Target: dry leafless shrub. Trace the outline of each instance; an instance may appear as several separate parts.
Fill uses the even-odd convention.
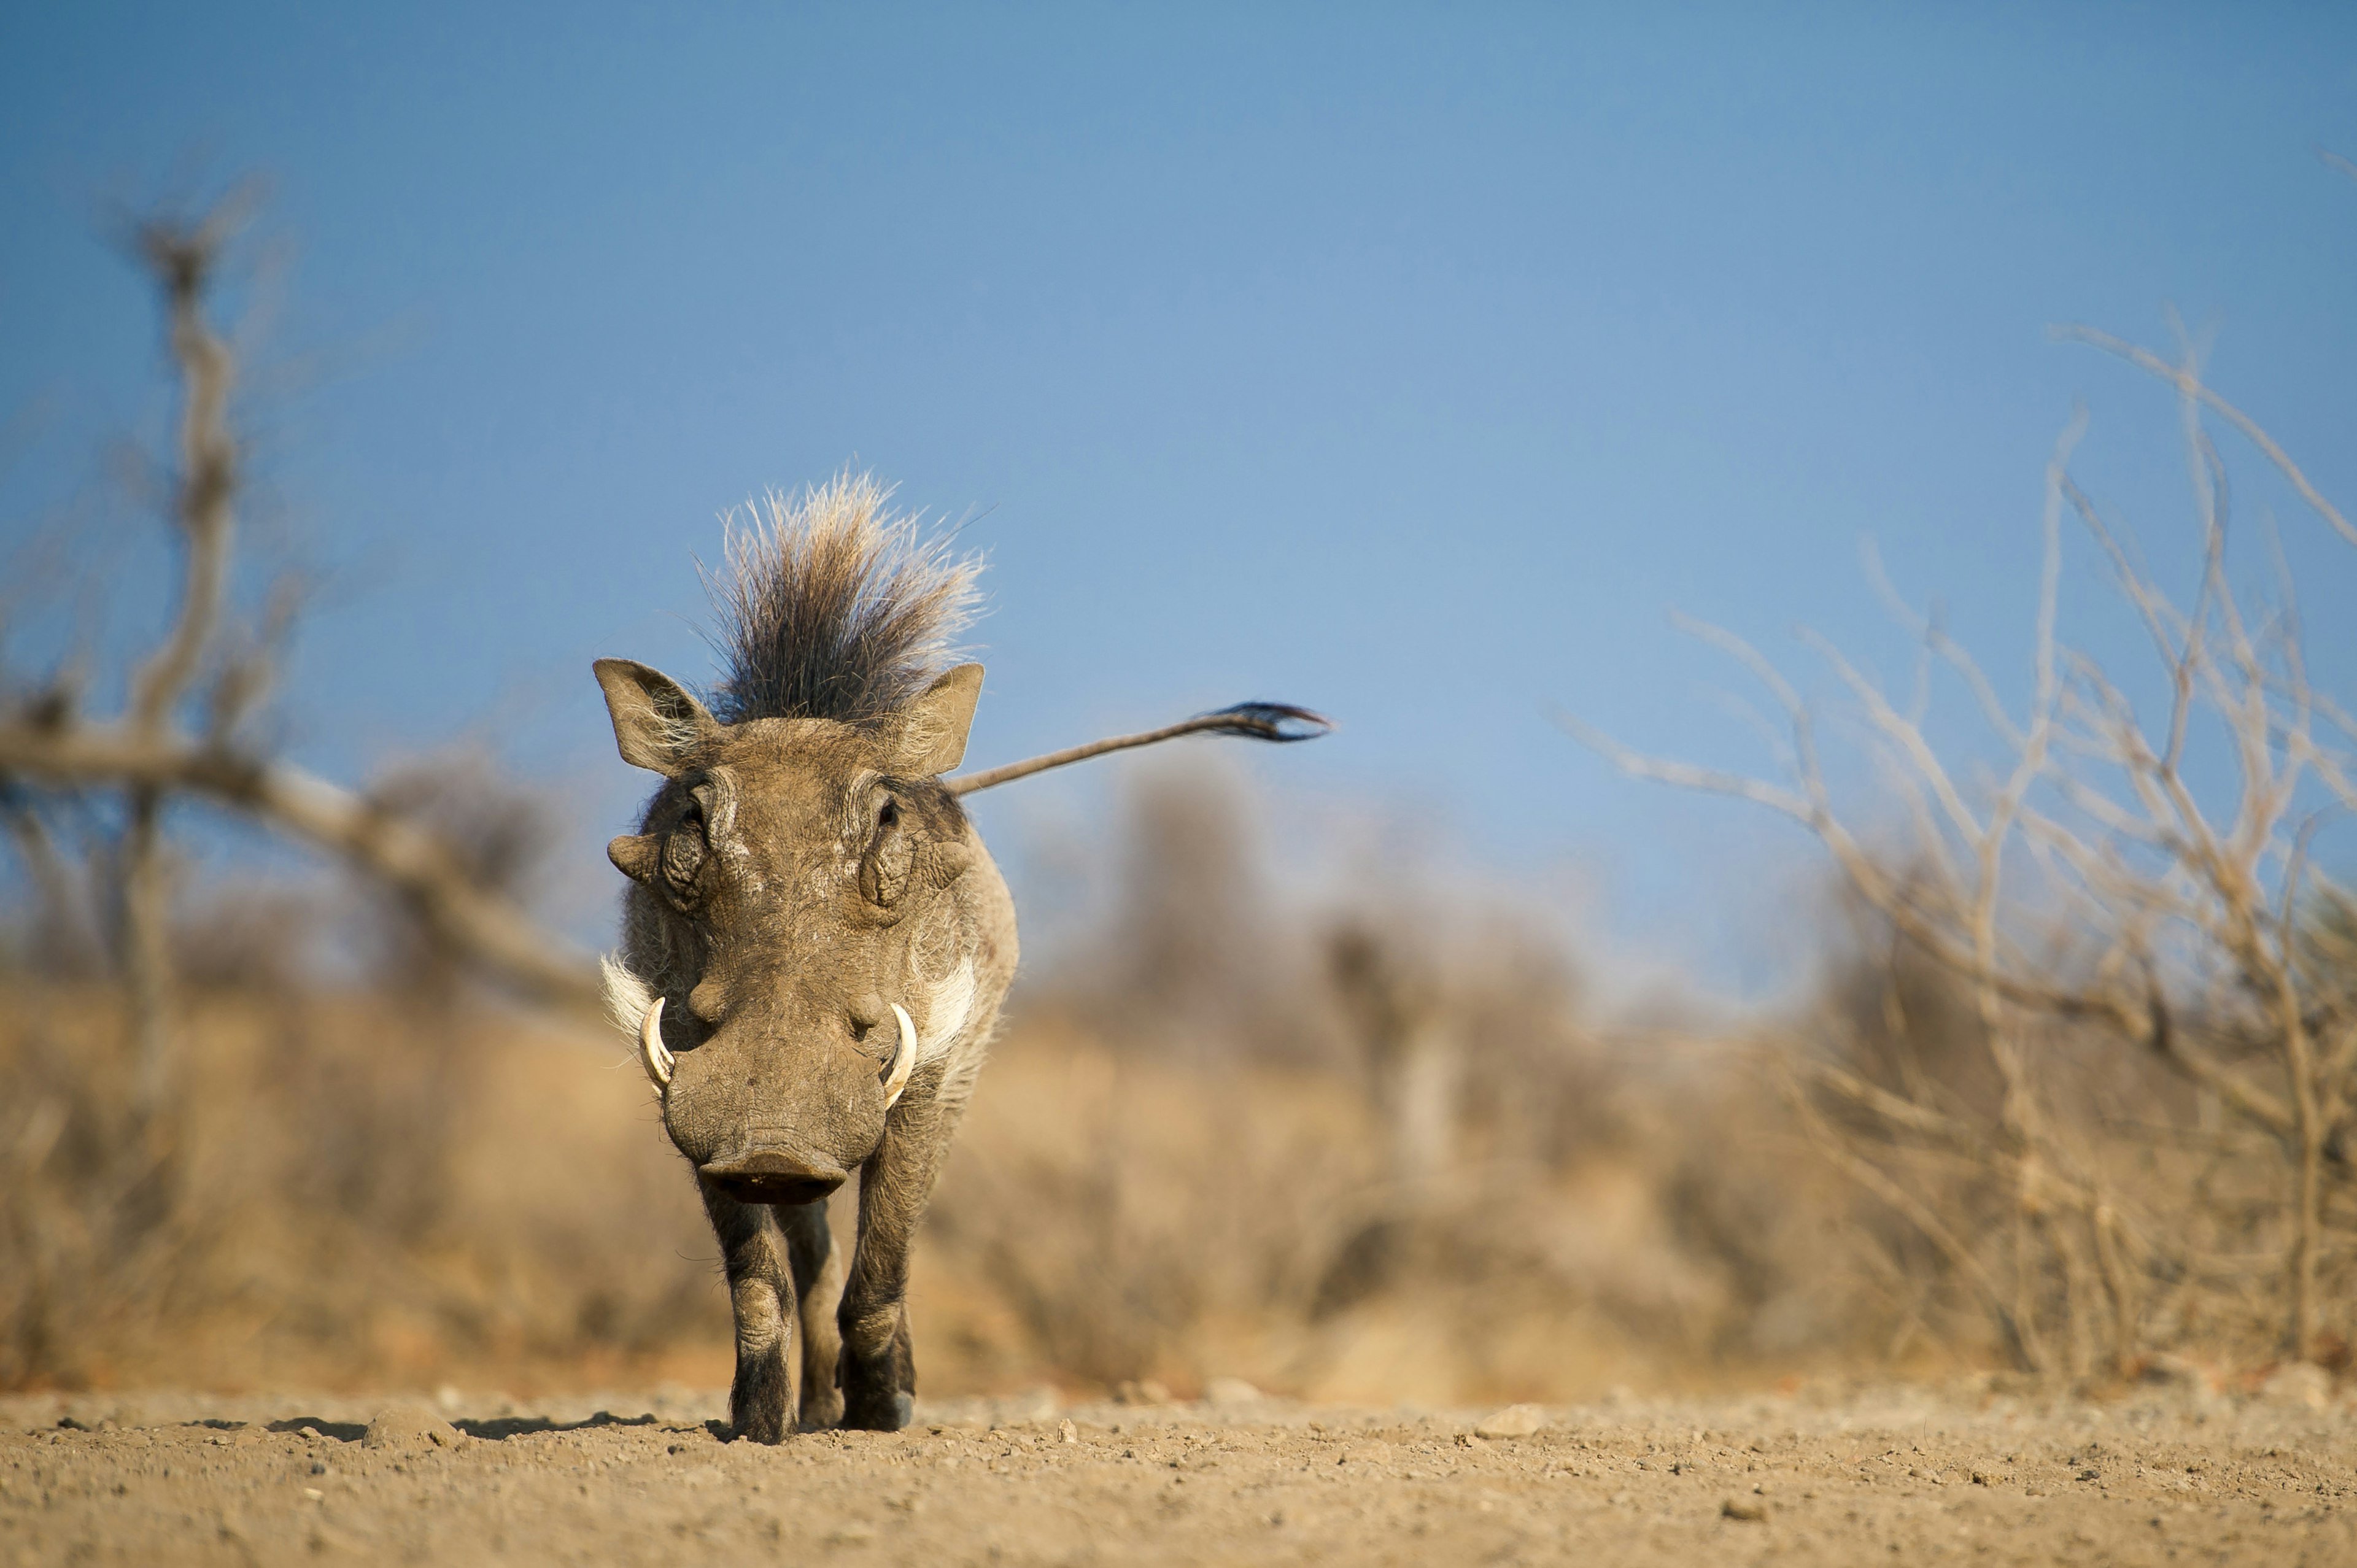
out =
[[[1879,931],[1884,958],[1839,983],[1790,1049],[1792,1103],[1826,1155],[1915,1235],[1891,1256],[1902,1275],[1948,1281],[2023,1369],[2051,1377],[2131,1370],[2158,1345],[2230,1342],[2268,1319],[2273,1340],[2295,1359],[2336,1355],[2347,1325],[2328,1325],[2326,1303],[2346,1295],[2357,1210],[2340,1146],[2352,1113],[2357,1020],[2328,912],[2348,902],[2313,854],[2318,832],[2357,801],[2349,714],[2310,682],[2297,598],[2287,578],[2269,604],[2237,583],[2229,568],[2230,493],[2211,420],[2236,430],[2336,533],[2357,544],[2357,532],[2265,432],[2206,385],[2191,355],[2177,365],[2098,333],[2072,332],[2162,379],[2177,394],[2199,546],[2199,587],[2180,607],[2070,470],[2085,420],[2074,419],[2050,462],[2032,692],[2009,710],[1978,664],[1931,618],[1913,618],[1928,658],[1953,673],[1988,724],[2005,760],[1980,780],[1931,740],[1921,695],[1894,698],[1822,639],[1807,637],[1860,711],[1896,831],[1878,837],[1836,802],[1819,757],[1817,714],[1752,647],[1713,627],[1695,629],[1741,660],[1772,693],[1790,723],[1789,782],[1739,777],[1639,756],[1587,730],[1578,732],[1636,776],[1756,800],[1811,828]],[[2097,660],[2061,641],[2057,624],[2063,525],[2076,518],[2152,641],[2169,697],[2159,714],[2142,714]]]

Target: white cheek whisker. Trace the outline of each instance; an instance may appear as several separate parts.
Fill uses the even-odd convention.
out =
[[[615,1027],[636,1045],[641,1023],[656,997],[652,987],[646,980],[629,968],[616,953],[599,957],[601,986],[608,1018]]]
[[[926,1029],[920,1047],[920,1059],[930,1061],[946,1053],[970,1023],[975,996],[975,977],[973,961],[967,957],[946,979],[926,989]]]

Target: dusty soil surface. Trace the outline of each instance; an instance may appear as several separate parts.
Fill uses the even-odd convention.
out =
[[[1237,1399],[1224,1405],[1057,1405],[1052,1396],[929,1404],[903,1434],[808,1434],[772,1449],[721,1441],[717,1398],[683,1393],[517,1405],[443,1393],[436,1402],[164,1396],[0,1399],[0,1562],[522,1561],[685,1563],[751,1556],[848,1563],[2357,1563],[2357,1414],[2320,1385],[2243,1400],[2169,1391],[2093,1404],[1906,1390],[1482,1412],[1337,1410]]]

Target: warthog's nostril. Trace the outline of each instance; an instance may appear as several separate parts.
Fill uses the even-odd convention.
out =
[[[700,1174],[727,1195],[742,1202],[789,1205],[814,1202],[828,1197],[847,1179],[848,1172],[824,1156],[812,1156],[776,1147],[758,1147],[708,1162],[700,1167]]]

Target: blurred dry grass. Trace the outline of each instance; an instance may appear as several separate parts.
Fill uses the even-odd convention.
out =
[[[1350,1055],[1361,1012],[1338,978],[1319,995],[1326,1047],[1279,1059],[1215,1035],[1185,1053],[1110,1031],[1097,1007],[1044,978],[993,1058],[923,1237],[913,1283],[921,1387],[934,1394],[1052,1384],[1089,1392],[1146,1380],[1189,1394],[1224,1376],[1305,1398],[1437,1403],[1744,1384],[1843,1367],[1929,1372],[2004,1363],[2004,1347],[1970,1284],[1903,1214],[1827,1161],[1795,1107],[1841,1128],[1839,1097],[1781,1097],[1796,1051],[1876,1082],[1937,1086],[1961,1104],[1990,1093],[1955,982],[1930,964],[1889,965],[1860,947],[1780,1047],[1747,1038],[1608,1034],[1514,1009],[1576,1003],[1522,985],[1461,1003],[1479,972],[1435,983],[1465,1013],[1438,1167],[1405,1173],[1382,1062]],[[216,984],[189,1001],[177,1104],[145,1137],[132,1108],[132,1045],[118,992],[95,981],[42,981],[18,967],[0,983],[0,1382],[6,1387],[496,1387],[521,1393],[617,1381],[726,1381],[729,1314],[703,1214],[620,1042],[458,996],[404,1004],[387,991]],[[2201,1129],[2201,1106],[2158,1069],[2088,1039],[2063,1094],[2083,1158],[2148,1223],[2254,1252],[2280,1238],[2230,1232],[2234,1217],[2266,1227],[2266,1204],[2231,1200],[2249,1166]],[[2201,1361],[2266,1363],[2276,1304],[2187,1275],[2149,1301],[2148,1342]],[[1985,1246],[2004,1239],[2013,1192],[1928,1142],[1885,1166]]]
[[[1598,1114],[1613,1130],[1561,1163],[1513,1157],[1471,1161],[1408,1208],[1400,1203],[1380,1112],[1346,1076],[1247,1062],[1185,1066],[1140,1058],[1062,1024],[1022,1029],[1001,1055],[936,1209],[918,1299],[980,1375],[1110,1386],[1146,1380],[1187,1394],[1224,1375],[1306,1398],[1367,1402],[1574,1398],[1624,1385],[1668,1389],[1777,1375],[1832,1359],[1816,1334],[1840,1309],[1813,1300],[1801,1275],[1751,1273],[1714,1223],[1732,1219],[1746,1248],[1763,1240],[1732,1185],[1780,1159],[1764,1147],[1734,1155],[1697,1183],[1699,1144],[1720,1104],[1674,1126],[1669,1104],[1635,1092]],[[1762,1284],[1778,1310],[1758,1312]]]
[[[489,1009],[407,1012],[381,993],[214,993],[189,1004],[176,1103],[145,1134],[132,1110],[129,1038],[119,997],[91,985],[48,985],[11,974],[0,1047],[0,1158],[6,1165],[0,1266],[0,1380],[16,1386],[190,1382],[215,1386],[411,1384],[457,1375],[522,1389],[680,1355],[727,1316],[696,1256],[710,1246],[699,1210],[666,1153],[638,1078],[609,1070],[618,1050]]]
[[[1934,1245],[1919,1214],[1943,1221],[1989,1267],[2018,1230],[2018,1186],[1933,1136],[1900,1137],[1860,1092],[1986,1118],[1996,1098],[1966,983],[1828,898],[1835,961],[1804,1004],[1737,1031],[1612,1028],[1591,1017],[1571,960],[1512,911],[1443,917],[1403,892],[1332,913],[1290,908],[1258,880],[1250,811],[1197,775],[1166,774],[1137,800],[1105,952],[1026,979],[922,1237],[912,1294],[922,1388],[934,1394],[1057,1384],[1074,1393],[1154,1383],[1189,1395],[1224,1376],[1308,1399],[1446,1403],[1710,1388],[1849,1368],[1932,1373],[2007,1364],[2008,1348],[1966,1261]],[[269,961],[300,905],[245,901],[184,923],[185,1015],[169,1113],[144,1122],[135,1110],[135,1038],[120,989],[102,977],[44,979],[20,942],[0,990],[0,1386],[464,1386],[524,1392],[622,1381],[725,1382],[730,1325],[710,1234],[622,1041],[499,1006],[458,983],[425,983],[397,941],[380,945],[381,982],[335,990]],[[2151,1354],[2258,1366],[2276,1353],[2280,1297],[2245,1267],[2203,1273],[2175,1260],[2280,1255],[2282,1211],[2255,1165],[2181,1079],[2105,1033],[2060,1027],[2041,1047],[2055,1133],[2142,1233],[2172,1237],[2169,1257],[2139,1258],[2134,1338]],[[2057,1376],[2114,1378],[2095,1290],[2023,1276],[2060,1328]],[[1231,872],[1171,888],[1167,838]],[[1236,997],[1285,997],[1281,1037]],[[1889,1191],[1844,1164],[1863,1149]]]

